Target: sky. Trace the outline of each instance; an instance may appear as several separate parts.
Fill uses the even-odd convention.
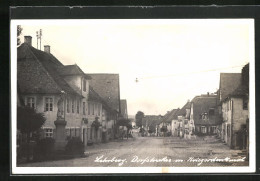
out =
[[[51,45],[51,53],[65,65],[72,64],[76,64],[86,73],[117,73],[120,77],[120,99],[127,99],[128,115],[135,115],[138,111],[142,111],[146,115],[163,115],[168,111],[182,107],[188,100],[192,100],[194,96],[203,94],[216,92],[219,86],[219,78],[220,72],[241,72],[242,67],[251,60],[254,53],[254,36],[252,32],[253,26],[252,20],[222,20],[217,20],[203,19],[199,20],[69,20],[33,20],[35,21],[25,20],[19,22],[23,29],[21,37],[23,43],[23,36],[28,35],[32,36],[33,47],[37,47],[36,31],[42,30],[42,37],[41,48],[43,51],[43,45]]]

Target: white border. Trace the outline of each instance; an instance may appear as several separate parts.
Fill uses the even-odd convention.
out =
[[[17,25],[29,25],[33,24],[42,25],[61,25],[68,24],[72,26],[75,25],[82,25],[83,23],[94,24],[102,23],[103,24],[117,23],[124,24],[157,24],[185,24],[183,23],[195,24],[199,21],[211,22],[215,19],[196,19],[192,20],[186,19],[158,19],[154,20],[150,19],[146,20],[142,19],[135,20],[131,19],[123,20],[114,19],[116,20],[106,19],[108,20],[99,19],[97,20],[11,20],[10,28],[11,34],[10,42],[11,46],[11,85],[11,112],[12,154],[11,160],[12,166],[12,174],[69,174],[67,173],[76,174],[84,174],[107,173],[166,173],[165,170],[169,173],[250,173],[255,172],[256,157],[255,146],[255,54],[254,31],[254,19],[221,19],[221,21],[214,21],[215,26],[217,23],[236,24],[244,23],[249,25],[250,31],[249,44],[250,56],[249,60],[250,64],[250,108],[249,106],[250,113],[249,130],[250,128],[249,143],[250,154],[248,167],[54,167],[17,167],[16,162],[16,132],[17,96],[17,44],[16,46],[17,38]]]

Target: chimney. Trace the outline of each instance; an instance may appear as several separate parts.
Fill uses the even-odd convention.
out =
[[[24,43],[26,43],[31,46],[32,46],[32,37],[30,36],[24,36]]]
[[[44,45],[44,52],[48,53],[49,55],[50,53],[50,46],[48,45]]]

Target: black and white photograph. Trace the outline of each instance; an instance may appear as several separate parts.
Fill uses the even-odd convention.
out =
[[[240,172],[249,173],[255,171],[255,117],[254,26],[254,19],[109,19],[35,20],[11,20],[11,35],[12,141],[12,174],[115,173],[232,173]]]

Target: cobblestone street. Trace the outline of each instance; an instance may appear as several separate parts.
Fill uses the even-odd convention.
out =
[[[187,140],[176,137],[136,137],[128,139],[114,141],[107,143],[101,143],[88,147],[85,153],[86,157],[66,160],[38,162],[19,165],[17,166],[26,167],[69,167],[115,167],[119,166],[126,167],[160,167],[165,166],[169,167],[180,166],[201,166],[199,167],[208,166],[247,166],[249,162],[245,161],[240,162],[232,161],[214,161],[216,162],[205,161],[201,163],[198,159],[224,159],[227,157],[231,159],[240,159],[244,157],[239,154],[241,150],[230,150],[227,145],[224,144],[214,136],[199,137],[195,140]]]

